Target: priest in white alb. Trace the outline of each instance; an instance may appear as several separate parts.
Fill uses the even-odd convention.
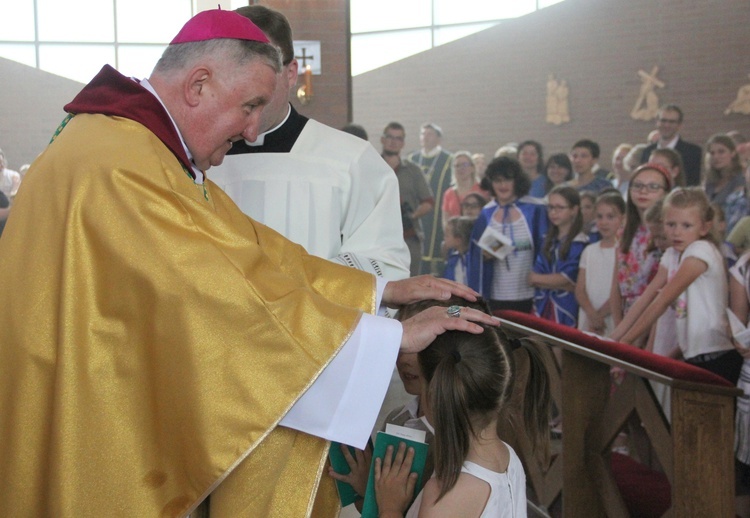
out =
[[[273,98],[264,111],[261,124],[261,134],[253,141],[245,139],[235,142],[221,166],[211,169],[210,178],[226,192],[246,214],[272,228],[294,242],[300,244],[311,254],[357,268],[391,280],[408,278],[410,255],[402,234],[398,182],[392,171],[373,147],[368,142],[303,116],[289,103],[289,95],[297,81],[298,65],[294,52],[291,27],[283,14],[262,5],[250,5],[235,11],[253,21],[282,53],[282,69]]]

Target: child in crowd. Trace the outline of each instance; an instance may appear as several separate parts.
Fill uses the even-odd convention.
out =
[[[677,339],[676,314],[674,307],[669,306],[653,326],[645,349],[660,355],[674,358],[679,356],[679,347]],[[663,200],[657,200],[644,214],[644,219],[651,235],[651,243],[648,250],[655,250],[662,256],[671,245],[664,229],[663,212]]]
[[[471,192],[465,196],[461,204],[461,215],[475,220],[480,214],[483,207],[487,204],[487,200],[481,193]]]
[[[665,168],[657,164],[648,163],[637,168],[631,178],[627,200],[625,225],[618,249],[616,268],[612,280],[611,308],[614,324],[618,324],[643,292],[658,270],[660,254],[657,250],[650,249],[651,235],[644,218],[645,211],[668,193],[671,188],[671,176]],[[645,345],[645,340],[638,345]]]
[[[745,393],[744,397],[737,398],[735,444],[736,498],[736,509],[737,515],[743,518],[750,518],[750,349],[739,346],[738,350],[744,359],[738,382],[738,388],[742,389]],[[747,326],[750,315],[750,251],[742,255],[736,263],[730,270],[729,290],[730,296],[730,308],[740,321]]]
[[[427,482],[406,515],[413,518],[421,513],[431,515],[473,517],[486,516],[526,516],[525,474],[520,460],[512,448],[497,435],[499,415],[512,391],[511,341],[489,328],[479,335],[460,332],[447,332],[438,336],[432,344],[419,354],[419,361],[426,384],[428,419],[435,425],[434,454],[434,475]],[[385,459],[375,458],[375,483],[376,495],[380,517],[403,516],[414,491],[417,475],[409,473],[414,452],[402,443],[391,461],[392,449],[387,450]],[[535,342],[528,340],[514,340],[514,345],[522,347],[529,354],[531,369],[525,392],[526,433],[530,434],[534,445],[546,447],[548,442],[549,381]],[[418,303],[418,307],[425,308],[430,304]]]
[[[592,191],[581,191],[579,192],[581,203],[580,207],[583,221],[582,231],[588,238],[590,243],[596,243],[601,237],[596,226],[595,209],[595,203],[598,195]],[[605,191],[612,189],[612,187],[604,190]]]
[[[563,153],[558,153],[553,155],[548,159],[546,167],[547,184],[545,193],[549,193],[554,187],[560,186],[574,179],[571,161],[567,154]]]
[[[646,345],[646,349],[658,355],[675,358],[680,356],[677,335],[676,313],[674,307],[670,305],[652,327]],[[655,250],[662,256],[671,245],[664,229],[663,218],[663,199],[654,203],[644,214],[644,219],[651,235],[651,243],[648,250]],[[671,391],[669,386],[655,381],[649,381],[652,389],[663,410],[665,418],[670,422],[671,416]]]
[[[470,238],[474,223],[473,219],[466,217],[460,216],[450,218],[446,224],[444,235],[444,240],[448,253],[445,270],[442,277],[462,283],[467,285],[467,253],[469,248]]]
[[[672,187],[684,187],[686,184],[682,157],[676,150],[669,148],[659,148],[652,151],[652,152],[649,158],[649,162],[661,165],[669,171],[672,179]]]
[[[724,211],[719,204],[715,203],[711,205],[714,212],[714,217],[712,230],[717,240],[720,244],[719,248],[725,260],[727,269],[731,268],[737,262],[737,255],[735,252],[734,246],[727,240],[727,223]]]
[[[615,181],[616,187],[623,197],[627,200],[629,192],[629,186],[632,176],[641,163],[641,158],[643,153],[647,146],[646,144],[635,144],[624,158],[624,167],[628,172],[627,177],[620,181]]]
[[[580,197],[578,191],[572,187],[564,186],[553,189],[549,195],[548,209],[550,228],[545,238],[543,246],[537,255],[532,272],[529,276],[529,283],[535,287],[534,306],[535,314],[552,321],[575,328],[578,311],[578,306],[574,295],[580,258],[588,239],[582,232],[583,221],[580,209]]]
[[[601,236],[601,240],[586,247],[583,251],[580,262],[575,294],[580,308],[578,316],[578,329],[592,332],[604,336],[608,335],[614,328],[609,301],[612,287],[610,280],[614,272],[619,231],[621,230],[625,216],[625,202],[618,191],[603,194],[598,197],[595,204],[596,225]]]
[[[386,415],[382,428],[383,432],[389,423],[425,432],[425,442],[431,447],[434,437],[434,428],[427,419],[425,412],[425,399],[423,392],[426,386],[418,358],[416,353],[409,353],[399,352],[396,363],[398,374],[406,393],[413,397],[404,404],[394,409]],[[337,480],[350,484],[359,497],[355,502],[355,506],[361,513],[368,481],[371,463],[372,451],[369,445],[365,452],[356,448],[353,456],[348,447],[341,444],[341,449],[351,471],[347,474],[337,473],[330,465],[328,469],[329,476]],[[460,305],[472,307],[481,311],[488,312],[486,305],[481,301],[472,303],[456,296],[451,299],[437,303],[433,300],[431,305]],[[400,310],[396,316],[396,320],[405,321],[418,313],[419,306],[413,304]],[[425,467],[425,477],[431,476],[433,469],[432,455],[428,455]]]
[[[588,139],[582,139],[575,143],[572,148],[570,153],[571,161],[575,175],[575,179],[569,183],[579,191],[588,190],[598,194],[603,190],[607,188],[612,187],[612,183],[604,178],[596,176],[594,169],[598,162],[600,151],[599,144]]]
[[[674,355],[684,357],[685,361],[715,373],[736,385],[743,359],[735,349],[729,336],[726,315],[728,295],[726,272],[721,254],[711,232],[713,211],[704,192],[698,188],[678,188],[664,200],[664,229],[672,244],[661,258],[657,274],[610,336],[615,340],[631,344],[647,334],[654,323],[671,306],[675,307],[678,348]]]

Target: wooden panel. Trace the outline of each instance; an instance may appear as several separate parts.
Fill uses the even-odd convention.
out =
[[[734,444],[734,404],[732,398],[675,389],[672,396],[672,432],[674,455],[673,509],[675,517],[701,516],[734,517],[734,483],[733,448],[728,446]]]
[[[296,97],[296,87],[292,93],[291,100],[296,109],[304,115],[339,129],[351,119],[350,35],[349,6],[348,0],[305,0],[304,2],[292,0],[263,0],[257,2],[284,13],[290,22],[295,40],[315,40],[321,42],[321,53],[322,75],[313,75],[314,97],[309,104],[301,106]]]
[[[573,343],[503,319],[504,330],[513,334],[537,336],[563,352],[560,373],[549,359],[547,368],[561,381],[563,427],[562,454],[546,473],[535,473],[530,479],[539,495],[551,487],[562,459],[562,514],[566,517],[626,517],[628,512],[611,470],[609,449],[613,437],[625,421],[629,423],[631,440],[639,443],[631,452],[632,457],[657,470],[663,469],[671,483],[673,508],[665,513],[665,518],[694,516],[729,517],[734,516],[734,472],[733,468],[734,400],[741,392],[735,388],[684,381],[664,376],[639,365],[633,365]],[[647,379],[656,380],[672,387],[671,428],[648,383]],[[620,367],[628,373],[623,383],[612,393],[609,371],[612,366]]]
[[[565,350],[563,354],[562,368],[563,418],[563,472],[564,476],[563,503],[563,517],[570,518],[607,516],[593,478],[593,473],[588,469],[586,436],[590,427],[601,414],[609,394],[610,379],[608,366]]]

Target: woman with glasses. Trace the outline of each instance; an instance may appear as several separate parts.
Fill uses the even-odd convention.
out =
[[[531,185],[530,179],[523,171],[518,161],[507,157],[498,157],[487,166],[485,182],[492,188],[494,200],[483,209],[474,226],[469,253],[468,275],[469,285],[489,300],[491,310],[506,309],[530,312],[533,304],[534,290],[528,279],[537,252],[540,248],[549,223],[546,208],[542,201],[527,195]],[[482,249],[479,244],[483,237],[491,234],[500,235],[512,246],[507,254],[498,253],[504,257],[500,258]]]
[[[651,163],[647,163],[637,168],[630,180],[626,205],[626,222],[617,256],[617,262],[613,278],[611,306],[615,326],[619,323],[630,308],[644,291],[657,272],[661,254],[658,248],[650,249],[651,235],[643,215],[654,203],[664,198],[671,188],[671,175],[662,165]]]
[[[470,152],[466,151],[458,151],[452,155],[452,180],[451,185],[444,193],[442,205],[442,221],[444,229],[448,221],[453,217],[462,215],[461,205],[465,197],[470,193],[481,193],[481,189],[479,184],[479,180],[474,162]]]

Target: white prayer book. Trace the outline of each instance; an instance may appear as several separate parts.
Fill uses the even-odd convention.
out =
[[[750,347],[750,331],[736,316],[731,309],[727,308],[726,312],[733,338],[741,346],[745,348]]]
[[[418,442],[426,442],[426,431],[401,426],[393,424],[386,424],[386,428],[385,433],[394,436]]]
[[[478,246],[489,253],[493,256],[499,259],[503,259],[508,255],[515,250],[515,248],[512,243],[511,239],[500,232],[489,226],[488,226],[483,233],[477,243]]]

